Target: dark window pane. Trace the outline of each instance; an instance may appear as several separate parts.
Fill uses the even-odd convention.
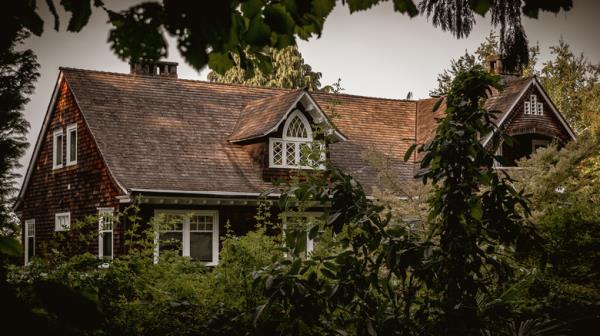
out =
[[[71,161],[75,161],[77,158],[77,135],[76,131],[71,131],[70,136],[70,156],[69,156]]]
[[[208,262],[212,262],[212,233],[208,232],[190,232],[190,256],[197,260]]]
[[[58,165],[62,164],[63,160],[63,136],[57,136],[56,141],[56,160],[57,160],[56,164]]]
[[[30,260],[35,254],[35,241],[34,237],[28,237],[28,260]]]
[[[164,232],[160,234],[160,240],[159,251],[167,251],[169,250],[174,251],[178,251],[180,255],[182,252],[182,232]]]
[[[113,244],[112,237],[112,232],[104,232],[103,234],[102,232],[103,244],[103,256],[106,257],[112,257]]]

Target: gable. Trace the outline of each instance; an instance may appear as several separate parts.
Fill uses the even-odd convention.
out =
[[[551,102],[545,99],[544,95],[538,86],[534,85],[530,85],[524,92],[502,123],[502,127],[507,134],[511,136],[526,134],[538,134],[547,136],[560,140],[563,144],[573,139],[568,128],[563,125],[558,114],[553,112]],[[541,107],[541,112],[535,111]]]
[[[73,94],[67,82],[63,76],[59,76],[56,86],[33,152],[24,181],[16,202],[14,206],[15,210],[22,211],[26,215],[34,212],[41,216],[39,212],[43,209],[54,212],[52,214],[74,208],[74,216],[78,215],[77,211],[87,207],[93,209],[99,204],[107,204],[114,201],[114,197],[123,192],[114,181],[101,155]],[[54,164],[54,133],[58,132],[64,136],[67,129],[76,129],[76,160],[59,166]],[[63,141],[62,162],[66,162],[67,153]]]

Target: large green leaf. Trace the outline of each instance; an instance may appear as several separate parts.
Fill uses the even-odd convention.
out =
[[[91,0],[61,0],[61,4],[67,12],[71,12],[71,18],[68,24],[67,30],[71,32],[79,32],[88,22],[92,12],[91,9]]]
[[[230,58],[228,53],[213,52],[209,53],[209,58],[208,63],[209,67],[218,73],[223,74],[232,67],[234,66],[234,61]]]

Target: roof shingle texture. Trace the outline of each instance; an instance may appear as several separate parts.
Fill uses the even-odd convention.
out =
[[[263,111],[267,107],[286,112],[282,106],[293,103],[300,90],[275,89],[213,83],[154,76],[144,76],[62,68],[62,72],[78,103],[83,115],[114,178],[126,189],[143,189],[184,191],[261,192],[273,186],[262,178],[262,168],[241,146],[227,141],[234,130],[237,138],[247,137],[268,128],[281,112],[265,115]],[[319,93],[310,93],[327,115],[331,108],[335,109],[334,125],[349,139],[332,145],[331,158],[334,164],[356,177],[368,190],[377,183],[377,173],[362,160],[363,152],[371,150],[382,152],[400,176],[412,176],[412,163],[403,162],[404,151],[415,141],[416,102]],[[245,120],[239,120],[243,111]]]
[[[262,136],[277,125],[304,91],[303,89],[297,89],[272,95],[268,97],[251,101],[245,105],[240,115],[239,119],[233,132],[229,138],[230,141],[240,141],[254,138]]]

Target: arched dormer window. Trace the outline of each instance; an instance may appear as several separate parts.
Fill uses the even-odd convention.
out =
[[[314,162],[310,160],[313,146],[315,146],[312,129],[308,120],[301,111],[295,110],[288,117],[283,127],[282,138],[270,138],[269,145],[269,166],[273,168],[305,168],[307,169],[314,168]],[[321,160],[325,159],[324,144],[318,144],[319,148],[319,156]]]

